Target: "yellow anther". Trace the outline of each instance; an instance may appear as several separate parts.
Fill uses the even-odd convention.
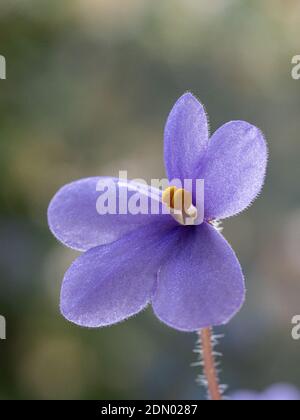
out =
[[[170,208],[174,208],[174,196],[177,189],[175,186],[170,186],[172,187],[168,187],[165,191],[163,191],[162,195],[162,199],[163,203],[164,203]]]
[[[192,203],[192,195],[189,191],[175,187],[176,186],[171,186],[166,189],[162,194],[162,201],[170,210],[171,214],[177,222],[183,225],[194,225],[197,218],[197,209]]]
[[[174,208],[177,210],[187,212],[191,206],[192,204],[192,196],[190,192],[183,189],[177,189],[175,192],[173,199],[174,205],[173,209]]]

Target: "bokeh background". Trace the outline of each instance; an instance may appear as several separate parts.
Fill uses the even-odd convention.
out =
[[[7,318],[7,341],[0,341],[0,398],[41,399],[65,398],[126,399],[203,398],[204,392],[195,382],[199,369],[190,365],[197,358],[193,353],[196,337],[169,329],[154,318],[151,308],[127,322],[107,329],[87,330],[71,325],[61,317],[58,309],[60,285],[65,270],[77,254],[58,244],[47,229],[46,213],[48,202],[60,186],[72,180],[92,175],[117,175],[120,169],[128,170],[130,178],[164,176],[162,149],[164,123],[171,106],[183,92],[190,90],[200,98],[209,112],[212,131],[231,119],[244,119],[260,127],[268,139],[270,150],[268,175],[263,194],[249,211],[224,223],[224,233],[237,252],[246,275],[248,292],[247,302],[238,316],[228,325],[217,332],[226,334],[219,347],[222,352],[222,380],[233,390],[244,388],[259,390],[275,382],[288,382],[300,387],[300,342],[291,340],[291,318],[300,312],[300,202],[299,187],[300,117],[300,82],[291,78],[291,57],[299,53],[300,4],[297,0],[40,0],[9,0],[0,4],[0,53],[7,58],[7,80],[0,83],[0,314]]]

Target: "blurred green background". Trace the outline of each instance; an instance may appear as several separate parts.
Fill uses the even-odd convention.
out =
[[[7,59],[7,80],[0,83],[0,314],[7,318],[7,341],[0,341],[0,398],[42,399],[65,398],[126,399],[203,398],[204,392],[195,382],[199,369],[190,366],[196,357],[193,353],[196,337],[169,329],[154,318],[151,308],[127,322],[107,329],[87,330],[71,325],[61,317],[58,309],[60,285],[64,272],[76,254],[57,243],[47,229],[46,210],[50,199],[59,187],[72,180],[93,175],[117,175],[120,169],[129,170],[129,177],[163,177],[163,127],[170,108],[181,94],[190,89],[206,105],[213,131],[228,120],[244,119],[260,127],[268,139],[270,150],[268,176],[263,194],[247,212],[224,223],[224,233],[237,252],[245,272],[248,291],[247,302],[238,316],[227,326],[217,331],[226,334],[219,347],[222,352],[222,381],[228,384],[231,391],[241,388],[261,389],[275,382],[286,381],[300,387],[300,342],[291,340],[291,318],[300,312],[300,202],[299,187],[300,117],[300,82],[291,78],[291,57],[299,53],[300,4],[297,0],[83,0],[9,0],[0,4],[0,53]]]

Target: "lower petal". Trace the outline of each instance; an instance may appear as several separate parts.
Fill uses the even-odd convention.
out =
[[[171,248],[175,238],[173,229],[163,224],[157,224],[145,226],[130,233],[114,243],[97,247],[88,251],[77,259],[69,269],[66,274],[63,282],[61,294],[61,312],[69,320],[81,326],[92,327],[101,327],[119,322],[137,313],[147,305],[151,296],[159,267]]]
[[[214,227],[206,223],[200,226],[189,228],[182,228],[181,237],[171,255],[159,270],[157,288],[154,294],[152,302],[155,313],[161,321],[174,328],[185,331],[195,331],[202,328],[225,324],[238,312],[244,301],[245,293],[244,280],[240,265],[232,249],[223,237]]]

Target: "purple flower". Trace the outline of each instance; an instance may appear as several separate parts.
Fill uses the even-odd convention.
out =
[[[108,214],[100,216],[96,210],[96,203],[99,196],[96,185],[109,179],[98,177],[83,179],[64,186],[53,198],[48,209],[48,218],[51,231],[64,244],[79,251],[86,251],[71,266],[65,275],[61,293],[61,312],[69,320],[79,325],[89,327],[101,327],[119,322],[139,312],[151,303],[156,316],[167,325],[182,331],[193,331],[203,328],[227,323],[243,305],[245,294],[244,280],[240,265],[232,249],[217,229],[213,226],[212,221],[226,218],[239,213],[249,206],[261,190],[265,177],[267,157],[267,149],[263,134],[255,127],[243,121],[230,122],[223,126],[209,139],[208,121],[203,106],[192,94],[187,93],[178,100],[168,118],[165,129],[164,152],[168,180],[204,179],[205,189],[204,221],[201,225],[186,226],[179,223],[169,214]],[[127,192],[129,201],[133,193],[161,202],[165,195],[152,187],[141,189],[118,179],[111,179],[120,194]]]
[[[246,390],[238,391],[232,394],[230,398],[231,400],[246,401],[290,401],[300,401],[300,391],[292,385],[286,384],[275,384],[267,389],[261,393]]]

